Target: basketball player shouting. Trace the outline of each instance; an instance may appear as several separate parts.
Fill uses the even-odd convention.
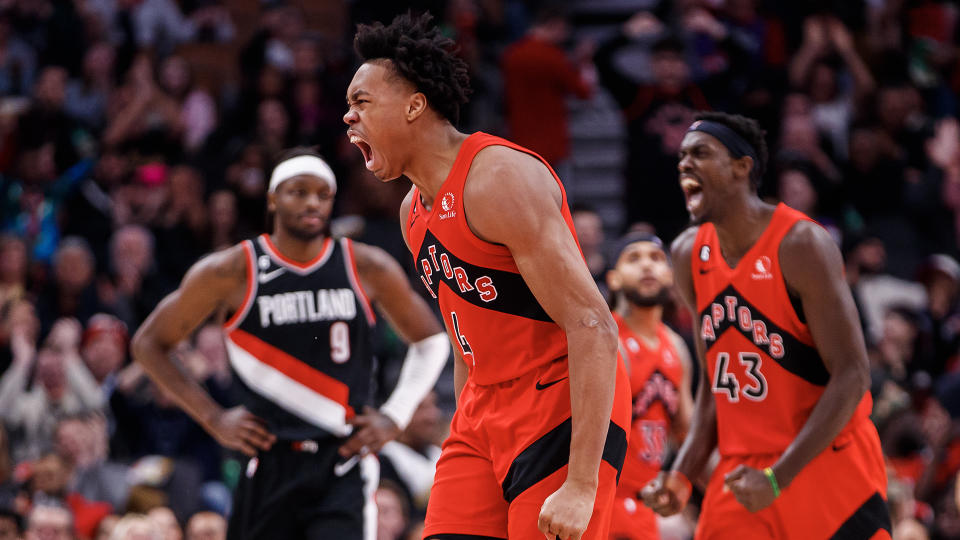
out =
[[[405,174],[415,185],[400,209],[403,231],[424,285],[438,302],[457,357],[455,376],[459,404],[440,458],[426,516],[424,538],[577,539],[605,539],[617,479],[624,458],[630,403],[627,377],[617,361],[617,328],[579,252],[563,187],[551,168],[537,155],[508,141],[482,133],[467,135],[453,127],[467,92],[467,68],[426,16],[405,15],[388,25],[360,26],[354,44],[362,62],[347,91],[348,111],[344,116],[350,140],[361,150],[368,169],[385,182]]]
[[[697,392],[691,431],[669,473],[662,473],[643,490],[644,502],[665,516],[683,508],[691,490],[688,478],[698,477],[714,447],[721,455],[706,492],[695,538],[703,540],[735,538],[767,539],[890,538],[890,520],[886,506],[886,476],[878,435],[869,417],[872,404],[869,388],[868,360],[855,306],[843,276],[841,255],[829,234],[806,216],[782,204],[774,208],[760,200],[756,194],[768,155],[762,131],[754,120],[721,113],[705,113],[692,124],[680,145],[679,178],[695,226],[675,239],[672,250],[679,291],[695,312],[698,351],[705,377]]]

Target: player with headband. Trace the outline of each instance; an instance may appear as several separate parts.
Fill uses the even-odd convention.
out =
[[[424,300],[413,291],[400,265],[383,250],[346,239],[334,240],[326,233],[337,185],[334,173],[323,159],[308,149],[293,149],[282,158],[271,174],[266,201],[273,216],[273,231],[202,258],[187,273],[179,288],[159,304],[133,339],[133,356],[157,384],[223,446],[246,453],[249,458],[237,489],[228,535],[232,539],[319,538],[375,539],[376,507],[372,499],[380,472],[373,454],[406,426],[419,403],[433,387],[449,355],[449,341]],[[212,315],[226,313],[224,332],[230,363],[239,385],[242,405],[225,410],[169,359],[171,350]],[[395,390],[379,410],[369,407],[372,364],[371,333],[376,317],[374,306],[410,344]]]

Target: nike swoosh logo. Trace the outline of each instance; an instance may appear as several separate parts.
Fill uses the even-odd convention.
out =
[[[543,390],[549,387],[559,383],[568,378],[567,376],[566,376],[559,379],[543,384],[538,380],[535,386],[537,390]]]
[[[712,268],[707,269],[701,268],[699,270],[699,274],[702,275],[706,274],[712,271],[714,269]]]
[[[839,445],[837,444],[833,444],[831,448],[835,451],[839,451],[845,448],[850,445],[852,441],[846,441],[845,443]]]
[[[280,275],[287,270],[284,268],[279,268],[275,270],[267,273],[259,273],[258,278],[258,282],[262,284],[266,283],[272,280]]]
[[[334,465],[333,472],[337,477],[341,477],[348,473],[359,461],[359,455],[355,455],[343,462],[339,462]]]

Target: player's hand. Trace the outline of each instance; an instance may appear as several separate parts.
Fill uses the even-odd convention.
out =
[[[350,457],[359,453],[362,457],[369,453],[377,453],[383,445],[397,437],[402,431],[390,418],[372,407],[365,406],[362,414],[354,417],[347,422],[354,426],[354,434],[340,447],[339,452],[342,457]]]
[[[580,540],[588,525],[593,512],[596,495],[596,486],[589,486],[565,481],[558,490],[546,498],[540,510],[538,521],[538,527],[548,540],[559,538],[563,540]]]
[[[249,456],[254,456],[260,451],[269,450],[276,441],[276,436],[269,432],[264,421],[251,413],[244,406],[237,406],[223,411],[214,419],[208,431],[218,443],[225,447],[238,450]]]
[[[776,497],[769,481],[762,471],[744,465],[740,465],[724,477],[724,485],[726,489],[732,492],[738,502],[751,512],[756,512],[765,508],[771,504]]]
[[[678,471],[662,471],[641,490],[641,497],[644,504],[660,515],[666,517],[680,512],[686,505],[691,493],[691,484],[684,474]]]

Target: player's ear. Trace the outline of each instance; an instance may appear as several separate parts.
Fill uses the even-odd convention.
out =
[[[407,105],[406,114],[406,118],[409,123],[415,120],[425,112],[427,108],[427,101],[424,94],[420,92],[416,92],[411,95]]]
[[[275,200],[276,196],[275,192],[271,192],[267,194],[267,208],[268,212],[275,213],[276,211],[276,204]]]
[[[750,172],[755,165],[753,158],[749,156],[742,156],[742,157],[732,160],[733,167],[736,174],[739,177],[747,178],[749,181]]]
[[[614,269],[612,269],[607,271],[605,278],[608,287],[611,292],[619,291],[622,285],[622,279],[619,273]]]

